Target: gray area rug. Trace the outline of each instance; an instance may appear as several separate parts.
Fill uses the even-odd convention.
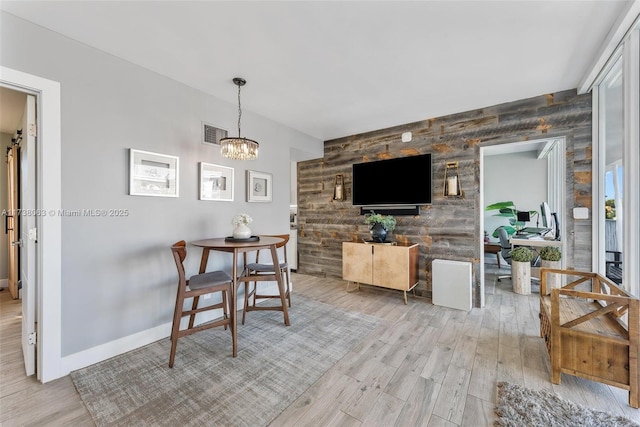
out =
[[[622,416],[617,416],[604,412],[591,409],[566,400],[556,394],[542,390],[536,391],[517,385],[499,381],[497,395],[498,402],[495,411],[498,418],[494,426],[517,427],[527,426],[532,427],[616,427],[639,426],[638,424]]]
[[[248,313],[246,325],[238,324],[238,357],[233,359],[230,331],[219,328],[210,329],[179,339],[174,369],[167,368],[171,342],[168,338],[71,373],[71,377],[84,403],[98,426],[175,426],[196,425],[219,426],[264,426],[274,419],[382,321],[378,318],[344,310],[299,296],[294,296],[290,310],[291,327],[284,326],[282,312],[259,311]]]

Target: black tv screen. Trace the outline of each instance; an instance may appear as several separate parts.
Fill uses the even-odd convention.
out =
[[[432,188],[431,153],[414,156],[378,161],[353,164],[352,171],[352,204],[358,206],[374,205],[379,206],[408,205],[423,205],[431,203]]]

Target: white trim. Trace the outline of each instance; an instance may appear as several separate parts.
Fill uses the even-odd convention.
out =
[[[7,288],[8,286],[8,279],[0,279],[0,288]]]
[[[37,285],[38,342],[37,347],[38,356],[37,365],[39,380],[43,382],[51,381],[66,374],[62,368],[61,341],[61,218],[55,215],[39,216],[39,231]],[[60,83],[9,68],[0,66],[0,82],[15,88],[27,90],[38,94],[39,139],[40,143],[37,158],[39,175],[37,179],[38,190],[37,208],[57,212],[61,207],[61,124]]]
[[[61,371],[65,376],[71,372],[138,348],[168,337],[171,330],[171,323],[166,323],[150,329],[131,335],[64,357],[61,361]],[[169,355],[167,353],[167,364]]]
[[[599,113],[600,105],[600,99],[598,87],[592,93],[592,201],[592,271],[597,272],[603,272],[605,268],[605,260],[604,253],[601,254],[600,248],[604,246],[605,237],[604,232],[604,226],[605,208],[603,203],[601,203],[600,198],[604,193],[604,175],[605,163],[604,146],[601,142],[603,139],[601,132],[604,128],[600,123],[603,119]]]
[[[599,53],[578,86],[578,94],[583,94],[591,91],[607,71],[612,62],[612,58],[617,56],[617,51],[619,51],[622,43],[638,22],[640,15],[640,0],[635,0],[628,5],[627,10],[623,12],[616,22],[607,36],[601,48]]]
[[[640,85],[640,29],[632,32],[624,43],[623,58],[623,90],[624,98],[623,117],[624,129],[623,144],[624,163],[623,192],[624,196],[623,213],[624,240],[622,248],[623,254],[623,286],[634,295],[640,295],[639,283],[640,277],[640,265],[637,261],[640,257],[640,196],[638,190],[640,186]]]
[[[479,243],[478,241],[480,252],[480,269],[479,273],[480,277],[480,308],[485,307],[485,266],[484,238],[485,222],[484,218],[485,214],[484,189],[484,159],[486,147],[479,147],[479,206]]]

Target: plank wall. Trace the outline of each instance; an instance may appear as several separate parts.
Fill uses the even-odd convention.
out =
[[[416,290],[422,296],[431,297],[431,263],[435,258],[472,262],[473,268],[474,306],[479,304],[479,268],[483,230],[479,229],[479,219],[485,208],[479,204],[479,148],[493,145],[564,136],[566,140],[566,209],[563,236],[567,241],[566,265],[570,268],[591,270],[591,220],[573,221],[573,207],[591,207],[591,165],[592,145],[591,94],[577,95],[574,89],[504,104],[327,141],[324,148],[324,158],[298,163],[298,272],[317,276],[342,277],[342,241],[361,241],[370,237],[359,208],[351,205],[351,167],[353,163],[432,153],[433,204],[421,207],[419,216],[398,216],[398,225],[390,237],[399,241],[420,243],[420,283]],[[448,198],[443,196],[444,166],[448,161],[458,161],[464,198]],[[347,201],[332,200],[335,174],[344,175]],[[407,144],[400,141],[402,132],[412,132],[413,140]],[[528,184],[523,182],[523,192]]]

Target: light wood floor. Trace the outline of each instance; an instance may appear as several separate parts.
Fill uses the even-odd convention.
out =
[[[485,308],[465,312],[434,306],[428,300],[412,297],[405,307],[400,293],[362,287],[360,291],[347,293],[343,281],[294,274],[293,305],[298,294],[326,303],[386,319],[385,323],[375,330],[272,422],[271,426],[493,426],[496,381],[506,380],[532,388],[551,390],[576,403],[622,415],[640,422],[640,411],[627,406],[627,391],[564,375],[560,386],[549,382],[549,363],[543,343],[538,334],[538,295],[524,296],[511,293],[509,279],[490,287]],[[93,423],[68,376],[44,385],[25,377],[20,346],[20,306],[3,291],[0,296],[0,426],[53,425],[85,426]],[[487,273],[487,280],[494,282],[496,269]]]

